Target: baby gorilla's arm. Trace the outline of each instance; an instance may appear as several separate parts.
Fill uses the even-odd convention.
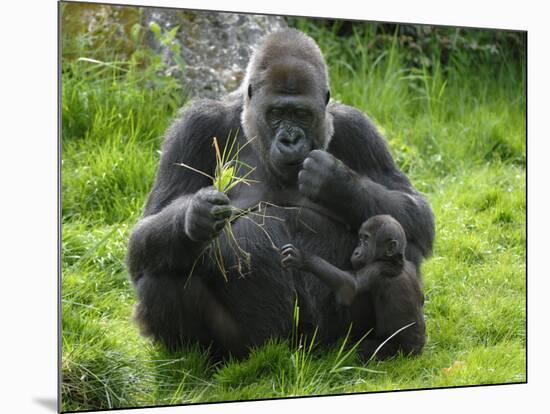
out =
[[[319,257],[314,255],[307,255],[291,244],[283,246],[281,250],[282,256],[282,265],[285,267],[293,267],[313,274],[326,284],[331,290],[335,292],[336,298],[339,303],[345,305],[350,305],[353,301],[356,295],[360,290],[354,273],[341,270]],[[360,286],[367,286],[366,280]]]
[[[380,261],[376,261],[361,268],[355,271],[355,277],[356,289],[357,293],[363,293],[373,289],[375,285],[380,279],[382,276],[384,267]]]
[[[304,270],[308,271],[316,276],[335,292],[337,301],[341,304],[346,305],[350,305],[353,301],[357,293],[357,286],[355,277],[353,273],[339,269],[318,256],[310,256],[306,261],[306,265]]]

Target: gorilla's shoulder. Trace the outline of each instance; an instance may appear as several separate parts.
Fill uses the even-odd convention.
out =
[[[364,112],[355,107],[336,102],[331,102],[328,106],[327,110],[333,119],[334,134],[337,138],[341,134],[352,135],[359,138],[366,138],[371,135],[376,135],[379,139],[379,135],[374,124]]]
[[[242,100],[235,96],[231,98],[227,97],[221,100],[209,99],[203,98],[194,100],[180,110],[168,132],[165,139],[166,143],[173,141],[180,141],[190,139],[194,141],[215,136],[222,139],[226,137],[230,131],[234,132],[239,128],[240,116],[242,109]]]
[[[334,132],[328,148],[331,153],[345,162],[350,166],[359,170],[366,168],[385,169],[394,167],[394,163],[388,149],[386,141],[377,130],[373,122],[369,119],[367,115],[357,108],[339,103],[331,102],[327,109],[333,120]]]
[[[221,100],[205,98],[196,99],[181,109],[178,115],[178,119],[182,121],[196,121],[214,123],[218,125],[225,122],[232,122],[236,116],[238,118],[242,109],[242,99],[238,99],[228,96]]]

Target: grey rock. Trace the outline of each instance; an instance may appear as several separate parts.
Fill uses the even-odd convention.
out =
[[[146,8],[142,16],[142,23],[147,27],[152,22],[156,22],[164,32],[177,26],[179,27],[175,40],[180,44],[180,54],[184,62],[183,68],[177,64],[170,47],[162,44],[156,39],[152,32],[148,32],[146,39],[150,47],[160,53],[165,64],[167,74],[174,76],[182,81],[187,95],[194,97],[219,97],[237,88],[244,77],[247,64],[254,47],[264,35],[288,27],[283,17],[203,11],[188,11],[169,9]]]

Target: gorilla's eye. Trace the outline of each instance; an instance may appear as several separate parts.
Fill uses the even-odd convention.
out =
[[[311,119],[312,119],[312,115],[310,111],[305,109],[298,109],[295,111],[295,115],[297,119],[303,123],[307,123],[306,124],[310,123]]]
[[[270,116],[274,118],[275,119],[281,119],[283,114],[283,113],[282,109],[274,107],[270,109]]]
[[[299,109],[296,111],[296,115],[300,118],[305,118],[309,116],[309,112],[305,110],[301,109]]]

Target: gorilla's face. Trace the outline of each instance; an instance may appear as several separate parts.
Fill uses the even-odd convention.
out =
[[[290,99],[286,99],[272,102],[266,109],[265,118],[271,131],[272,140],[270,150],[270,158],[273,163],[281,167],[293,167],[301,164],[305,157],[312,149],[313,145],[312,138],[308,132],[312,130],[312,126],[314,118],[314,111],[308,107],[307,102],[296,102],[296,99]]]
[[[267,58],[252,64],[248,74],[242,119],[242,124],[248,139],[253,139],[253,145],[269,178],[285,186],[295,185],[302,163],[312,149],[326,149],[333,131],[332,120],[326,109],[330,97],[324,67],[319,62],[316,67],[309,60],[314,58],[306,56],[302,59],[295,56],[283,56],[274,61]]]
[[[352,268],[356,271],[377,260],[390,260],[397,258],[404,257],[406,242],[406,236],[400,224],[392,217],[388,215],[377,215],[364,222],[358,231],[359,241],[357,246],[352,254],[351,260]]]
[[[376,252],[376,239],[371,236],[376,235],[376,229],[373,229],[372,226],[367,226],[367,223],[363,223],[358,233],[359,238],[357,246],[354,250],[351,257],[351,263],[354,270],[360,269],[371,263],[375,260]]]
[[[302,163],[312,149],[326,148],[332,132],[332,124],[327,121],[326,108],[326,94],[317,96],[303,87],[293,88],[286,85],[271,84],[265,86],[254,95],[254,85],[249,86],[252,91],[249,105],[246,111],[245,118],[248,122],[245,131],[250,139],[254,137],[254,145],[268,170],[270,176],[275,176],[281,183],[290,184],[295,182]]]
[[[311,150],[323,147],[324,143],[320,138],[319,133],[322,129],[318,126],[324,122],[324,108],[318,108],[312,104],[308,98],[303,96],[281,95],[269,100],[262,113],[266,127],[265,134],[260,138],[264,140],[266,161],[271,168],[271,172],[275,174],[285,182],[295,180],[303,162]]]

